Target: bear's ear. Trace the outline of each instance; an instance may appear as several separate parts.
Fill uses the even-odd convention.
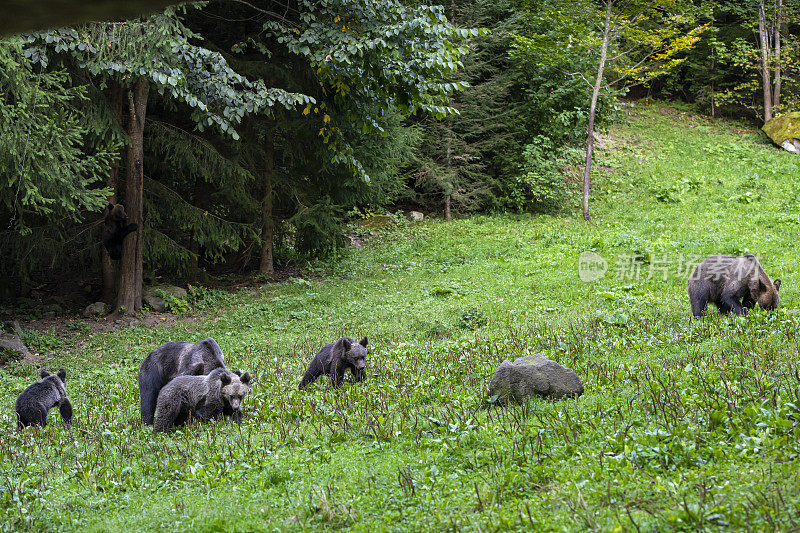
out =
[[[231,379],[230,375],[226,372],[222,372],[220,376],[220,379],[223,385],[226,385],[230,383]]]
[[[352,340],[346,337],[344,337],[340,339],[340,341],[345,352],[349,351],[351,349],[352,345]]]
[[[40,377],[43,379],[51,375],[50,374],[50,373],[43,368],[40,371]]]
[[[243,384],[249,384],[251,377],[249,373],[247,372],[245,372],[245,373],[241,375],[240,380]]]
[[[66,381],[66,372],[63,368],[59,370],[57,374],[61,381],[65,383]]]
[[[242,376],[241,371],[239,370],[232,370],[232,373],[240,377]]]
[[[775,290],[778,291],[780,287],[781,283],[781,280],[779,279],[775,279],[773,283],[775,287]]]
[[[365,336],[364,336],[359,343],[360,344],[364,347],[366,347],[368,343],[368,338]]]

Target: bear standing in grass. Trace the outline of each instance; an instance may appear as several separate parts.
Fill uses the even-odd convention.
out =
[[[219,413],[219,404],[211,404],[206,400],[205,405],[196,411],[196,418],[203,420],[218,419],[224,417],[229,417],[238,424],[241,424],[242,413],[241,412],[241,405],[249,390],[251,378],[249,373],[242,374],[239,370],[233,370],[230,375],[230,382],[221,384],[220,394],[222,401],[222,411]]]
[[[714,303],[721,314],[728,314],[732,311],[736,314],[744,314],[755,307],[756,303],[764,310],[773,310],[778,306],[780,279],[772,281],[762,268],[756,257],[750,254],[740,257],[718,255],[710,256],[698,265],[688,280],[688,290],[693,316],[700,317],[705,313],[708,302]]]
[[[43,368],[40,373],[42,380],[27,387],[18,397],[15,403],[15,408],[19,429],[32,425],[45,426],[47,413],[52,407],[59,406],[59,410],[63,420],[67,423],[71,422],[73,412],[71,404],[66,394],[66,370],[60,369],[56,376],[50,374]]]
[[[195,343],[179,341],[169,342],[162,345],[153,350],[143,362],[138,373],[138,379],[140,394],[140,407],[142,420],[146,424],[153,424],[154,415],[160,390],[171,380],[177,376],[186,375],[205,375],[218,368],[225,369],[224,357],[216,341],[212,338],[208,338],[200,342]]]
[[[343,337],[337,341],[323,347],[313,359],[299,385],[299,390],[303,390],[306,386],[314,381],[320,376],[325,374],[330,376],[334,387],[339,388],[343,381],[345,370],[349,368],[356,382],[366,379],[366,347],[369,340],[365,337],[357,344],[350,337]]]
[[[249,390],[250,375],[246,373],[240,376],[223,368],[216,368],[210,374],[201,376],[185,375],[176,377],[160,390],[157,403],[157,416],[154,422],[154,432],[165,432],[177,425],[181,425],[194,418],[198,418],[206,420],[222,418],[226,414],[230,416],[239,424],[241,419],[240,405]]]

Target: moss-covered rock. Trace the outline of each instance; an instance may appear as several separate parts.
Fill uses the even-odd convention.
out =
[[[395,224],[395,220],[391,216],[383,214],[376,215],[373,215],[365,219],[361,223],[361,228],[372,231],[379,230],[389,227]]]
[[[161,285],[152,287],[145,289],[142,296],[143,303],[149,305],[154,311],[159,312],[169,311],[166,300],[171,297],[184,301],[188,298],[188,292],[184,289],[176,286],[168,285]]]
[[[791,112],[772,119],[766,122],[762,128],[764,132],[768,135],[773,142],[789,151],[796,152],[800,152],[800,112]]]

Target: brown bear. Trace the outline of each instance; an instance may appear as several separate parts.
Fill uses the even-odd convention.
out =
[[[45,426],[47,414],[50,409],[58,405],[62,419],[67,423],[71,422],[73,414],[73,409],[66,392],[66,373],[65,369],[60,369],[56,375],[51,375],[45,369],[41,369],[40,374],[42,380],[34,383],[25,389],[18,397],[15,403],[15,410],[17,414],[18,429],[34,425]]]
[[[175,377],[160,390],[157,401],[157,414],[153,426],[153,432],[166,432],[175,426],[183,424],[195,418],[203,420],[219,419],[229,415],[236,423],[241,423],[241,403],[249,390],[250,376],[248,372],[242,375],[237,371],[231,372],[224,368],[216,368],[207,375],[183,375]]]
[[[781,283],[780,279],[772,281],[762,268],[756,257],[751,254],[739,257],[716,255],[708,257],[699,264],[688,280],[688,290],[693,316],[700,317],[705,313],[708,302],[714,303],[721,314],[728,314],[732,311],[737,314],[745,314],[757,304],[764,310],[774,310],[778,305],[778,291]]]
[[[152,425],[160,390],[175,377],[183,375],[206,375],[218,368],[226,369],[223,353],[214,338],[208,338],[196,343],[180,341],[174,341],[163,344],[152,351],[142,363],[138,375],[138,379],[140,394],[140,408],[142,420],[145,424]]]
[[[123,242],[126,236],[138,229],[138,224],[134,223],[127,223],[128,217],[122,204],[108,204],[104,212],[104,224],[101,237],[103,243],[112,260],[120,260],[122,256],[123,246]]]
[[[358,344],[348,337],[343,337],[334,343],[327,344],[319,351],[311,362],[299,385],[299,390],[303,390],[321,375],[330,375],[334,389],[342,385],[345,371],[349,368],[355,380],[360,381],[366,379],[366,347],[369,341],[365,335]]]

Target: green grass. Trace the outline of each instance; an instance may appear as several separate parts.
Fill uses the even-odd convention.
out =
[[[30,334],[31,347],[50,356],[47,369],[65,368],[76,420],[64,428],[54,409],[49,427],[16,432],[13,405],[16,395],[35,379],[34,367],[10,364],[0,372],[0,528],[42,530],[139,531],[379,530],[560,531],[595,530],[791,530],[800,526],[800,375],[798,365],[800,316],[785,311],[798,306],[797,234],[800,221],[800,158],[775,149],[750,127],[656,106],[632,110],[629,121],[610,130],[614,150],[599,151],[592,223],[584,223],[577,212],[557,217],[499,216],[402,226],[320,268],[315,279],[294,281],[237,292],[207,291],[195,307],[202,318],[160,328],[135,327],[90,337],[76,324],[73,338]],[[137,366],[153,347],[170,340],[200,340],[208,335],[219,341],[230,367],[249,371],[254,377],[241,428],[230,422],[188,426],[168,435],[155,435],[138,421]],[[679,260],[716,253],[739,254],[757,253],[770,276],[782,278],[781,311],[691,321],[684,273],[678,273]],[[501,361],[540,351],[578,372],[587,390],[580,399],[498,408],[487,403],[486,382]],[[341,335],[370,338],[369,381],[335,390],[321,380],[302,393],[296,387],[313,353]],[[586,249],[602,255],[610,266],[605,278],[584,284],[577,275],[578,255]],[[635,254],[640,265],[638,278],[616,268]]]

